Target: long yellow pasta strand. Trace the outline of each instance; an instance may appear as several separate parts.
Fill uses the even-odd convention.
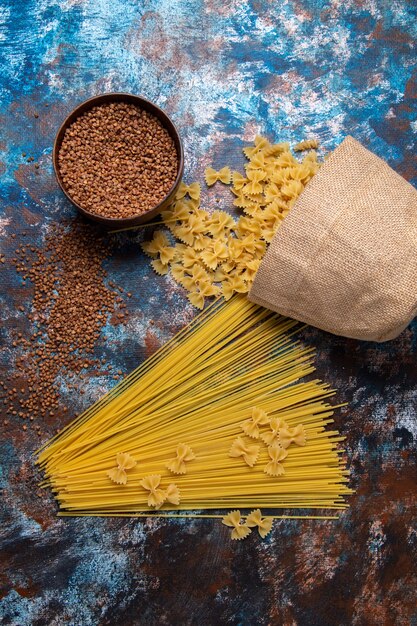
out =
[[[148,475],[160,475],[162,489],[175,482],[180,491],[180,504],[164,503],[161,510],[178,510],[240,508],[342,509],[346,507],[345,498],[351,491],[347,485],[347,473],[338,447],[343,438],[335,431],[327,430],[334,410],[324,400],[335,392],[317,380],[304,382],[300,379],[314,370],[310,352],[292,339],[298,324],[252,304],[242,296],[235,296],[227,303],[216,301],[149,359],[39,451],[38,462],[44,470],[46,478],[43,484],[51,487],[61,508],[61,514],[124,515],[146,515],[149,510],[147,491],[141,487],[141,480]],[[259,440],[250,441],[260,447],[258,460],[254,467],[247,466],[242,459],[229,457],[230,446],[237,436],[245,437],[240,425],[250,416],[253,406],[259,406],[271,417],[280,417],[292,428],[302,423],[306,433],[306,446],[292,446],[284,464],[285,474],[275,477],[265,474],[264,469],[269,459],[267,447]],[[128,482],[122,485],[111,482],[107,473],[114,465],[118,452],[129,453],[138,463],[128,471]],[[166,468],[180,442],[189,445],[196,457],[187,464],[186,474],[174,475]]]

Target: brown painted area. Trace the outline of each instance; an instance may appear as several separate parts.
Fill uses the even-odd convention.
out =
[[[144,338],[146,354],[147,357],[151,356],[160,346],[159,340],[158,339],[153,332],[149,329],[146,333]]]
[[[392,28],[388,29],[384,28],[384,24],[383,20],[378,20],[377,25],[372,34],[372,38],[382,40],[387,43],[390,42],[397,44],[398,43],[402,43],[413,44],[413,39],[407,33],[403,31],[398,28]]]
[[[34,226],[40,223],[41,219],[41,215],[37,214],[32,211],[26,206],[22,206],[20,209],[21,213],[22,216],[25,224]]]
[[[28,164],[20,164],[14,172],[14,179],[27,191],[30,196],[36,203],[43,204],[47,199],[48,194],[58,191],[58,185],[52,173],[46,169],[39,169],[38,174],[34,163]]]
[[[15,586],[14,589],[21,597],[27,598],[31,598],[36,596],[39,592],[39,588],[35,586],[33,587],[23,587]]]

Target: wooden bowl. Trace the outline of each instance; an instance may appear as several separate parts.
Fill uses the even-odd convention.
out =
[[[117,230],[127,228],[147,222],[162,211],[167,208],[174,198],[182,178],[184,165],[183,146],[178,132],[174,124],[165,112],[156,105],[143,97],[125,93],[106,93],[86,100],[74,109],[65,120],[59,129],[55,139],[53,150],[53,164],[56,177],[61,189],[67,197],[77,208],[86,217],[102,224],[105,228]],[[63,180],[59,169],[58,156],[66,129],[81,115],[88,110],[101,104],[119,102],[133,104],[155,116],[169,133],[174,142],[178,158],[178,170],[176,180],[168,193],[160,203],[143,213],[124,218],[112,218],[92,213],[81,206],[72,198]]]

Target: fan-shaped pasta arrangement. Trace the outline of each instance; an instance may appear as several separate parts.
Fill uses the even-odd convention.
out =
[[[48,443],[39,453],[38,462],[46,474],[45,484],[52,488],[63,515],[120,515],[146,516],[152,511],[164,516],[168,510],[179,516],[183,510],[232,509],[223,519],[233,539],[243,539],[256,527],[263,538],[271,528],[273,518],[282,516],[283,509],[338,510],[345,508],[344,498],[349,492],[345,467],[338,448],[341,438],[338,432],[327,428],[332,422],[333,408],[325,401],[334,392],[318,380],[302,381],[303,377],[313,371],[311,350],[303,347],[293,338],[299,324],[251,303],[243,296],[237,295],[228,302],[216,301],[122,382]],[[260,508],[274,509],[274,513],[263,518]],[[221,517],[221,513],[210,515],[199,513],[194,516]],[[243,519],[239,509],[251,510]],[[326,510],[325,519],[334,517]]]
[[[317,155],[313,148],[317,148],[318,142],[313,139],[302,142],[295,147],[296,151],[310,150],[301,162],[293,156],[288,143],[271,144],[265,137],[257,136],[253,145],[243,149],[247,162],[244,175],[226,166],[217,171],[212,168],[206,168],[205,177],[207,187],[219,182],[232,185],[231,190],[234,195],[233,205],[242,211],[243,215],[236,221],[229,213],[219,210],[210,213],[200,207],[200,186],[197,182],[190,185],[181,184],[174,205],[162,213],[163,222],[171,234],[158,229],[151,240],[142,244],[143,251],[152,258],[152,267],[160,276],[170,271],[173,279],[187,290],[190,302],[199,309],[203,309],[207,298],[221,296],[227,300],[235,293],[248,293],[263,256],[277,229],[319,166]]]

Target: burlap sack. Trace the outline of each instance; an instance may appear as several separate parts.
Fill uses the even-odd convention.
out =
[[[347,137],[329,157],[303,192],[277,232],[261,264],[249,295],[250,300],[275,311],[338,335],[366,340],[384,341],[397,337],[417,313],[417,191],[382,160],[366,149],[351,137]]]

